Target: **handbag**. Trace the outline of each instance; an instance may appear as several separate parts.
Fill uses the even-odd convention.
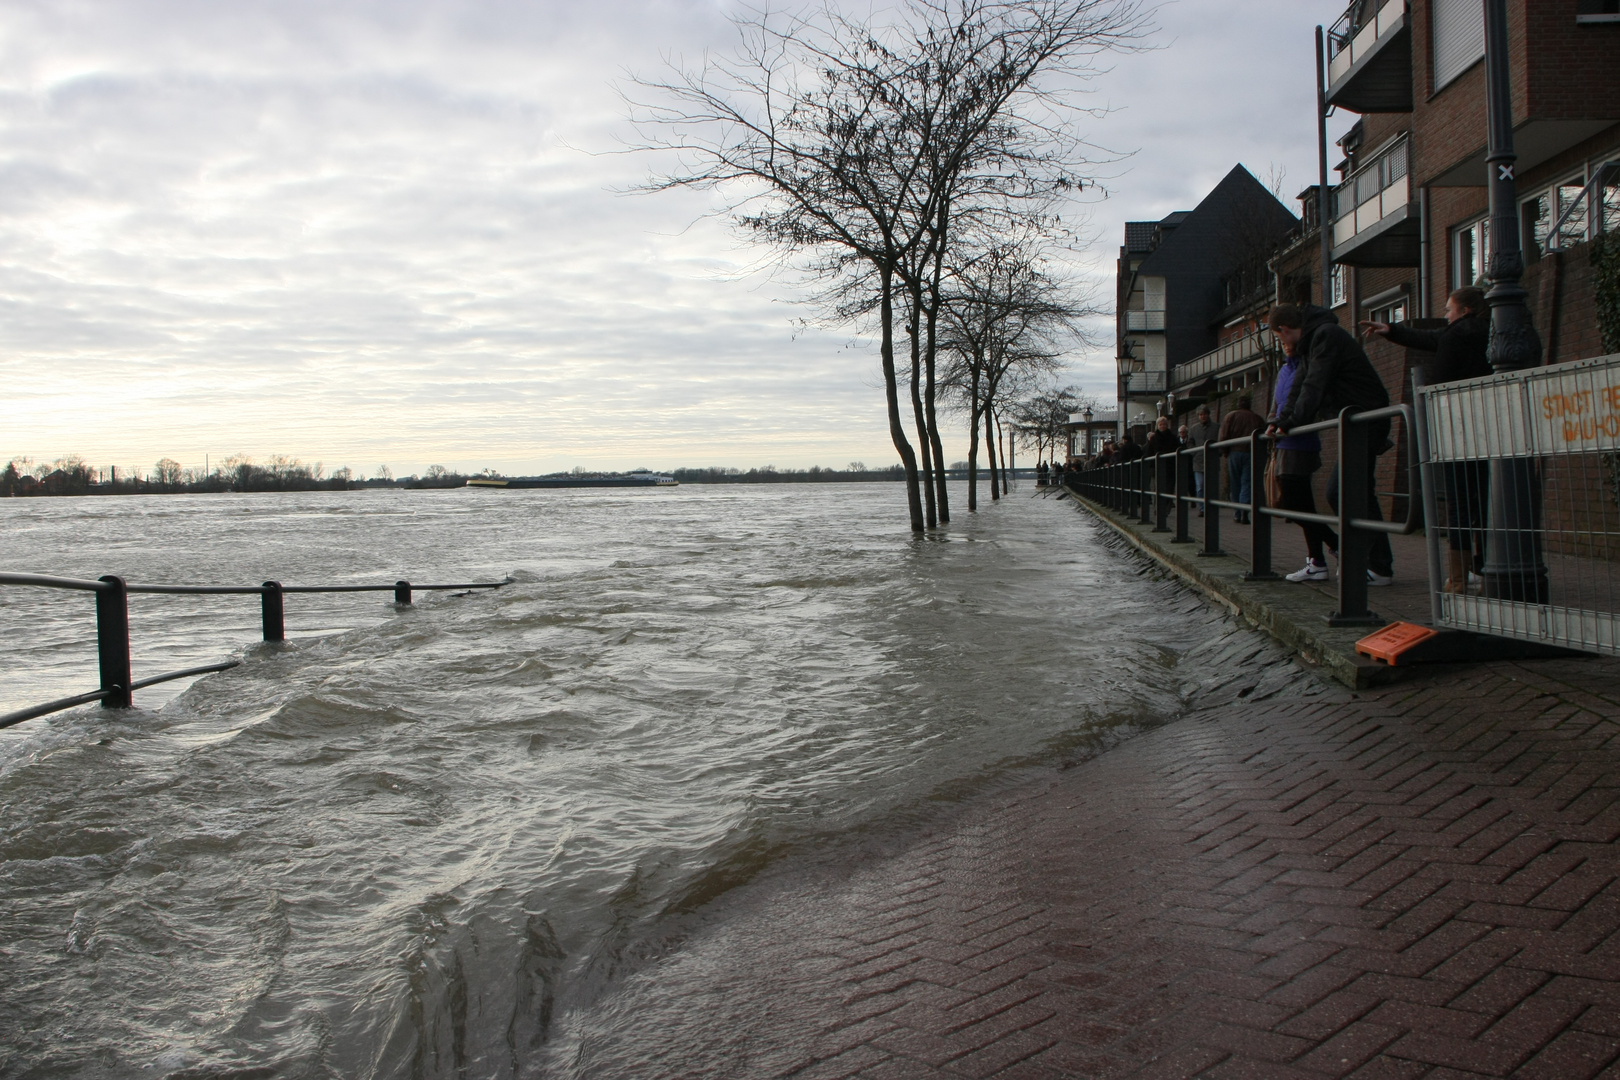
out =
[[[1280,483],[1277,474],[1278,460],[1279,456],[1276,452],[1269,456],[1264,473],[1264,489],[1267,505],[1271,507],[1276,507],[1280,506],[1282,495]]]

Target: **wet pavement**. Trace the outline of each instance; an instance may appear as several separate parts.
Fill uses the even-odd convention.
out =
[[[786,867],[710,905],[662,959],[651,960],[597,1011],[575,1047],[576,1074],[597,1077],[1414,1077],[1523,1076],[1571,1080],[1620,1072],[1620,663],[1560,660],[1429,671],[1413,682],[1306,702],[1282,700],[1195,712],[1080,763],[1033,772],[951,810],[917,833],[870,842],[857,858]],[[661,1047],[631,1058],[619,1047]]]

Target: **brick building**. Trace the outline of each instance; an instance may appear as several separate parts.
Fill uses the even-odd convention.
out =
[[[1214,353],[1240,351],[1256,343],[1252,313],[1269,305],[1273,278],[1267,264],[1279,243],[1299,230],[1294,214],[1239,164],[1192,210],[1175,212],[1158,221],[1127,222],[1117,267],[1116,356],[1132,358],[1136,370],[1120,378],[1121,413],[1139,434],[1161,414],[1175,414],[1202,400],[1212,385],[1197,364]]]
[[[1483,7],[1481,0],[1353,0],[1327,34],[1327,102],[1360,118],[1341,140],[1328,205],[1333,268],[1327,303],[1350,329],[1367,319],[1398,321],[1438,317],[1451,289],[1483,281],[1489,245]],[[1589,242],[1599,232],[1620,229],[1620,4],[1613,0],[1507,0],[1516,172],[1530,308],[1547,364],[1601,355]],[[1272,369],[1259,339],[1182,362],[1168,377],[1174,412],[1208,399],[1220,414],[1245,390],[1266,401]],[[1270,259],[1271,289],[1246,311],[1251,318],[1275,300],[1322,303],[1317,187],[1301,192],[1301,223]],[[1376,337],[1364,343],[1395,401],[1412,401],[1410,368],[1421,359]],[[1384,457],[1380,490],[1405,490],[1393,453]],[[1238,326],[1244,311],[1225,313]]]

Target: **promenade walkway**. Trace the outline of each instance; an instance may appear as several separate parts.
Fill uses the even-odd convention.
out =
[[[578,1074],[596,1077],[1135,1077],[1582,1078],[1620,1073],[1620,665],[1608,661],[1556,660],[1430,671],[1413,682],[1315,700],[1245,703],[1186,716],[1073,767],[1033,773],[947,813],[930,828],[854,862],[788,868],[717,901],[679,949],[628,979],[580,1034]]]

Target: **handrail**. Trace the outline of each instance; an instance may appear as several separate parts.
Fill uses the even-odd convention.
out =
[[[190,676],[211,673],[230,669],[240,665],[241,661],[231,660],[218,663],[178,670],[132,682],[128,688],[132,691]]]
[[[1366,445],[1365,425],[1400,416],[1410,432],[1415,432],[1415,413],[1410,405],[1398,404],[1360,412],[1344,408],[1336,418],[1295,426],[1282,434],[1301,435],[1336,429],[1340,437],[1339,471],[1340,511],[1336,516],[1267,506],[1260,474],[1272,436],[1258,431],[1237,439],[1217,440],[1075,474],[1076,489],[1090,489],[1090,496],[1153,527],[1153,532],[1169,532],[1168,517],[1173,506],[1176,516],[1174,543],[1188,543],[1187,505],[1234,509],[1251,515],[1251,570],[1244,576],[1251,580],[1276,580],[1271,564],[1271,519],[1336,526],[1341,534],[1340,609],[1328,620],[1335,625],[1382,624],[1382,620],[1367,610],[1365,535],[1371,533],[1410,534],[1421,526],[1422,473],[1415,456],[1414,438],[1407,438],[1406,464],[1411,484],[1405,521],[1394,522],[1351,516],[1351,510],[1376,494],[1366,490],[1366,475],[1344,469],[1346,460],[1374,456]],[[1250,501],[1240,502],[1191,494],[1192,455],[1204,455],[1206,478],[1211,451],[1246,449],[1250,456]],[[1199,556],[1220,556],[1219,514],[1206,512],[1204,547]],[[1172,462],[1175,492],[1165,491]],[[1104,475],[1090,480],[1087,475],[1099,472]],[[1352,545],[1352,534],[1361,534]]]
[[[1594,195],[1606,175],[1613,169],[1620,169],[1620,159],[1612,159],[1601,164],[1595,169],[1592,177],[1582,189],[1580,194],[1549,228],[1546,249],[1549,253],[1566,251],[1568,246],[1559,242],[1565,222],[1584,202],[1590,212],[1589,222],[1596,221],[1597,232],[1603,231],[1603,209]]]
[[[27,720],[95,701],[102,700],[117,692],[119,688],[108,688],[49,702],[0,715],[0,729],[12,726]]]
[[[179,678],[226,670],[241,664],[234,660],[174,671],[136,681],[131,677],[128,618],[128,595],[134,593],[169,595],[257,595],[261,597],[263,639],[268,642],[285,641],[283,598],[286,593],[351,593],[392,591],[396,605],[411,605],[413,591],[497,589],[514,582],[510,577],[497,582],[415,585],[403,579],[390,584],[285,586],[272,580],[256,586],[132,584],[112,575],[95,580],[41,574],[0,573],[0,585],[52,588],[94,592],[96,596],[98,658],[102,685],[98,690],[0,715],[0,729],[34,718],[97,700],[106,708],[129,708],[133,691]]]
[[[114,588],[107,582],[103,581],[37,574],[0,573],[0,585],[20,585],[100,592]]]

